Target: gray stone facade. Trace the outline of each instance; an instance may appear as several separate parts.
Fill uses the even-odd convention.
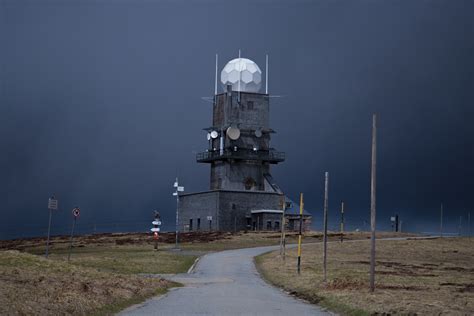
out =
[[[216,190],[205,192],[182,194],[179,199],[179,210],[180,217],[179,222],[180,230],[198,230],[198,221],[199,223],[199,230],[207,231],[211,230],[232,231],[251,230],[255,228],[252,213],[253,210],[267,209],[280,209],[284,199],[283,195],[279,193],[247,191]]]

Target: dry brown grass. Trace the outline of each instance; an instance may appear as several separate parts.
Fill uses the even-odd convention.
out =
[[[322,262],[322,244],[303,246],[301,276],[296,274],[296,249],[289,250],[285,261],[281,260],[278,252],[267,253],[257,259],[258,267],[269,281],[313,302],[317,302],[343,314],[369,314],[470,315],[474,314],[474,240],[467,238],[440,238],[427,240],[377,241],[376,291],[372,295],[368,290],[369,242],[328,243],[328,283],[323,285]]]
[[[167,281],[159,279],[147,279],[129,275],[101,272],[94,269],[77,266],[58,261],[48,260],[42,257],[15,251],[0,251],[0,315],[57,315],[61,314],[88,315],[93,313],[106,314],[112,313],[129,304],[160,293],[164,293],[173,284]]]

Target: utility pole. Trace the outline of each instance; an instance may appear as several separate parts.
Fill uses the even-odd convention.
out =
[[[341,243],[343,242],[344,230],[344,201],[341,201],[341,221],[340,225],[341,239],[340,238]]]
[[[375,234],[376,226],[376,126],[377,128],[376,120],[377,118],[376,114],[373,114],[372,135],[372,153],[371,176],[371,249],[370,272],[370,291],[374,293],[375,287],[375,252],[376,238]]]
[[[440,237],[443,237],[443,205],[441,202],[440,215]]]
[[[303,215],[303,193],[300,193],[300,223],[299,227],[298,246],[298,251],[297,266],[297,270],[298,274],[300,274],[301,268],[301,251],[302,235]]]
[[[325,183],[324,204],[324,220],[323,218],[324,224],[323,246],[323,282],[326,283],[327,281],[327,233],[328,211],[328,186],[329,176],[328,172],[325,172]]]

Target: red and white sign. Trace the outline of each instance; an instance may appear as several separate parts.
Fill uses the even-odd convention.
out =
[[[72,211],[73,216],[76,217],[76,218],[80,216],[80,209],[78,208],[74,208]]]

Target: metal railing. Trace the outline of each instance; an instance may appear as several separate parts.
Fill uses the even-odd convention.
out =
[[[219,150],[213,151],[209,151],[197,153],[196,158],[197,162],[211,162],[217,160],[225,159],[248,160],[256,160],[268,162],[273,163],[283,162],[285,159],[285,153],[272,150],[261,150],[239,149],[235,150],[227,149],[221,154]]]

